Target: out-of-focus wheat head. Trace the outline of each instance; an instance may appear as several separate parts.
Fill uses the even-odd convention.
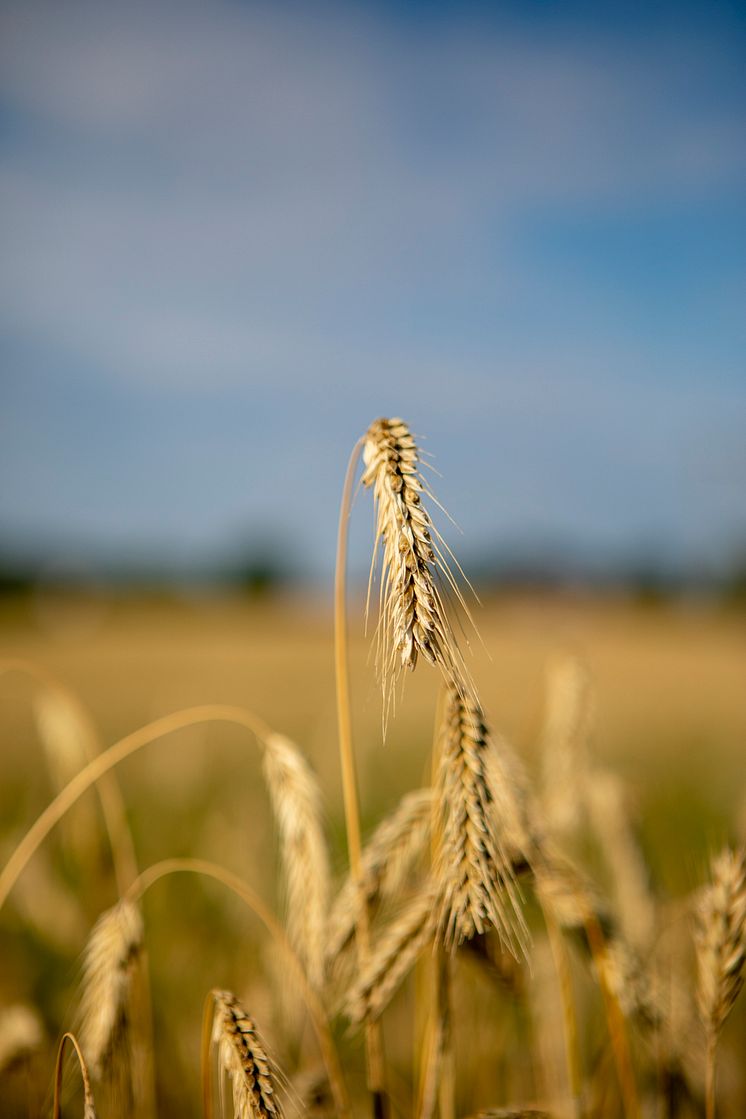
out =
[[[544,723],[541,737],[542,757],[542,805],[547,824],[551,832],[557,836],[573,836],[583,819],[582,784],[587,765],[588,741],[593,723],[593,706],[589,673],[575,656],[564,655],[556,658],[548,665]]]
[[[377,633],[377,668],[382,684],[386,709],[399,674],[405,668],[414,669],[420,656],[441,667],[448,681],[467,678],[437,578],[439,573],[464,606],[463,598],[422,500],[423,495],[435,500],[418,470],[419,456],[415,441],[407,425],[400,419],[380,418],[370,425],[364,441],[362,483],[373,490],[376,513],[376,538],[381,544],[382,562]],[[371,567],[371,583],[378,553],[376,546]]]
[[[92,930],[84,955],[82,990],[79,1009],[81,1046],[92,1075],[96,1078],[101,1076],[115,1048],[125,1041],[128,1022],[130,989],[134,971],[144,946],[143,924],[138,905],[124,898],[101,916]]]
[[[13,1004],[0,1010],[0,1073],[26,1059],[42,1047],[44,1039],[44,1027],[40,1016],[35,1009],[24,1004]]]
[[[696,937],[698,968],[698,1001],[700,1014],[708,1036],[716,1039],[743,986],[743,971],[746,958],[746,851],[725,849],[711,860],[711,883],[702,890],[699,904]]]
[[[610,872],[618,919],[624,937],[641,955],[646,956],[652,948],[656,929],[656,908],[650,885],[648,870],[633,828],[628,803],[628,795],[623,783],[615,774],[604,770],[594,769],[587,774],[585,785],[586,801],[590,818]]]
[[[384,1010],[394,994],[425,948],[433,944],[437,926],[437,915],[435,910],[438,894],[437,884],[429,881],[405,906],[398,917],[387,926],[374,948],[373,955],[361,974],[351,988],[345,1001],[345,1011],[353,1022],[359,1023],[366,1019],[376,1019]]]
[[[216,990],[212,992],[214,1003],[212,1042],[217,1054],[219,1068],[230,1084],[235,1119],[282,1119],[283,1110],[277,1095],[280,1079],[279,1071],[269,1057],[261,1041],[255,1024],[234,995],[227,991]]]
[[[447,691],[440,743],[437,796],[440,831],[434,870],[442,891],[439,921],[444,944],[451,948],[493,927],[512,952],[526,952],[528,936],[513,868],[513,853],[501,827],[500,803],[514,801],[514,790],[496,784],[508,775],[495,764],[490,764],[490,755],[494,748],[479,704],[452,687]],[[512,830],[516,827],[513,812]]]
[[[318,989],[323,986],[330,879],[327,848],[322,825],[321,794],[316,778],[302,754],[290,740],[273,732],[265,740],[264,772],[280,834],[281,851],[287,887],[287,921],[289,938],[301,957],[312,984]]]
[[[34,696],[33,709],[37,729],[55,790],[60,791],[98,751],[94,728],[84,708],[73,695],[57,685],[50,684],[42,687]],[[100,828],[96,805],[92,797],[86,797],[77,806],[74,814],[62,823],[62,834],[76,862],[88,868],[97,857],[100,845]]]
[[[433,789],[423,788],[406,794],[391,814],[383,820],[371,837],[362,854],[362,893],[366,904],[372,908],[377,904],[396,897],[402,889],[415,864],[420,860],[430,838],[433,804]],[[349,875],[340,889],[331,911],[327,933],[327,956],[330,963],[335,962],[354,937],[357,908],[360,891],[354,879]]]

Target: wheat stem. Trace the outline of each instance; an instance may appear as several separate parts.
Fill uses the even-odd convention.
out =
[[[91,786],[122,761],[150,743],[175,731],[203,722],[224,721],[245,727],[262,740],[271,732],[269,727],[260,719],[247,710],[236,706],[214,704],[198,706],[181,710],[155,720],[124,737],[89,762],[60,792],[41,814],[19,843],[0,874],[0,910],[25,866],[47,836],[66,813]]]
[[[352,739],[347,641],[346,602],[347,532],[349,521],[353,480],[363,442],[361,438],[354,447],[350,457],[344,483],[339,522],[335,576],[335,667],[339,742],[346,829],[351,875],[357,886],[356,944],[360,971],[366,970],[370,954],[370,936],[368,908],[364,895],[361,833],[357,789],[356,770]],[[367,1022],[365,1028],[368,1088],[372,1095],[374,1116],[386,1116],[389,1110],[386,1097],[382,1030],[379,1023]]]
[[[66,1032],[61,1039],[58,1047],[55,1068],[53,1108],[52,1119],[60,1119],[61,1107],[62,1070],[65,1047],[68,1042],[72,1045],[76,1054],[81,1073],[84,1093],[84,1119],[96,1119],[95,1105],[87,1066],[80,1046],[74,1034],[70,1032]]]

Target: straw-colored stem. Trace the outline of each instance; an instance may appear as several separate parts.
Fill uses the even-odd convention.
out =
[[[356,937],[359,971],[364,973],[370,956],[370,934],[368,909],[363,890],[362,847],[355,760],[352,743],[346,619],[346,582],[347,536],[353,480],[363,442],[361,438],[353,448],[348,465],[344,483],[339,522],[335,577],[335,667],[340,758],[347,839],[351,876],[358,886]],[[388,1113],[384,1077],[384,1063],[382,1029],[378,1022],[367,1022],[365,1028],[365,1035],[368,1087],[373,1099],[373,1109],[376,1119]]]
[[[416,1112],[418,1119],[432,1119],[438,1103],[440,1111],[440,1119],[455,1119],[453,1064],[451,1046],[451,1029],[449,955],[440,947],[431,962],[433,979],[433,1003],[425,1032]]]
[[[455,1073],[451,1026],[451,994],[450,990],[451,980],[449,955],[443,950],[439,949],[436,964],[437,975],[436,986],[436,1008],[440,1038],[441,1060],[441,1070],[439,1094],[440,1119],[455,1119]]]
[[[188,872],[211,878],[229,889],[245,903],[265,926],[275,944],[283,950],[294,971],[318,1041],[338,1115],[342,1119],[349,1119],[351,1111],[343,1076],[327,1017],[321,1002],[308,980],[304,968],[292,947],[283,927],[260,896],[241,878],[224,867],[206,860],[191,858],[170,858],[152,865],[142,872],[129,891],[131,900],[139,900],[154,883],[171,874]]]
[[[455,1086],[451,1040],[450,970],[448,954],[439,946],[432,962],[432,1005],[423,1056],[417,1114],[420,1119],[431,1119],[437,1102],[440,1108],[440,1119],[453,1119],[455,1106]],[[431,757],[431,787],[436,788],[440,760],[438,750],[439,737],[447,702],[447,690],[443,684],[438,691]],[[442,838],[442,828],[437,804],[434,800],[432,808],[431,841],[431,861],[434,865]]]
[[[539,897],[555,969],[558,978],[563,1015],[565,1052],[568,1080],[571,1095],[573,1116],[577,1119],[582,1115],[582,1069],[580,1053],[577,1020],[574,999],[569,956],[562,932],[553,915]]]
[[[86,1119],[90,1115],[95,1115],[93,1108],[93,1097],[88,1070],[79,1044],[74,1034],[70,1032],[66,1032],[61,1039],[58,1047],[55,1068],[53,1107],[52,1119],[60,1119],[61,1107],[61,1095],[63,1063],[65,1047],[68,1042],[73,1046],[77,1057],[83,1083]]]
[[[631,1057],[623,1013],[608,981],[605,963],[607,952],[606,942],[599,922],[595,914],[589,913],[585,921],[586,934],[599,978],[611,1043],[620,1086],[626,1119],[639,1119],[640,1111]]]
[[[715,1085],[716,1079],[716,1064],[717,1036],[716,1032],[711,1030],[708,1034],[706,1052],[705,1077],[705,1099],[706,1119],[715,1119],[716,1109]]]
[[[211,1049],[212,1039],[212,1016],[213,996],[211,991],[205,998],[203,1010],[201,1037],[201,1076],[203,1107],[203,1113],[204,1119],[213,1119],[213,1100],[212,1077]]]
[[[111,848],[113,868],[120,898],[137,875],[138,869],[132,836],[126,818],[122,796],[117,782],[113,776],[98,783],[97,789],[105,825]],[[56,689],[64,694],[92,731],[93,726],[85,710],[75,694],[40,665],[18,658],[0,660],[0,673],[18,672],[28,677],[43,688]],[[92,760],[92,755],[88,752],[87,761]]]
[[[240,707],[227,705],[203,705],[185,709],[157,719],[121,739],[86,765],[62,790],[41,814],[17,846],[0,874],[0,909],[28,862],[50,832],[66,813],[91,786],[122,761],[153,741],[180,729],[203,722],[224,721],[245,727],[263,741],[270,732],[270,728],[250,712]]]

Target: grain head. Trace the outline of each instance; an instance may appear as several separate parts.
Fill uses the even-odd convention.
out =
[[[94,926],[85,951],[83,970],[83,981],[79,1012],[80,1022],[80,1044],[93,1077],[100,1077],[114,1049],[118,1045],[127,1031],[130,989],[134,970],[143,950],[143,926],[139,909],[134,902],[124,899],[103,914]]]
[[[256,1026],[234,995],[227,991],[217,990],[212,992],[214,1004],[212,1043],[217,1053],[219,1069],[230,1085],[235,1119],[282,1119],[283,1111],[276,1093],[280,1083],[280,1074],[268,1055],[258,1034]]]
[[[419,453],[411,431],[401,419],[382,419],[375,420],[366,433],[363,452],[364,468],[362,483],[372,488],[376,510],[376,537],[381,546],[382,566],[377,634],[377,668],[382,684],[386,710],[396,681],[403,668],[414,669],[420,656],[430,663],[439,665],[447,680],[466,679],[463,663],[447,613],[440,582],[450,587],[465,608],[465,603],[444,553],[444,546],[422,502],[422,496],[433,498],[419,471]],[[378,548],[376,547],[371,568],[372,579]]]
[[[707,1035],[717,1037],[738,996],[743,984],[743,972],[746,959],[746,851],[725,849],[711,861],[711,882],[702,892],[699,905],[696,939],[699,978],[698,993],[699,1010]]]
[[[287,912],[288,934],[303,962],[310,980],[319,989],[323,984],[325,960],[325,939],[329,891],[328,853],[322,825],[321,794],[316,778],[305,759],[295,745],[283,736],[274,733],[267,736],[265,743],[264,773],[280,835],[280,843],[287,893]]]
[[[441,736],[437,794],[440,831],[435,866],[436,876],[441,887],[440,928],[445,945],[451,948],[493,927],[510,950],[525,952],[528,937],[513,869],[513,853],[502,829],[499,808],[501,801],[514,805],[514,790],[497,783],[508,775],[490,760],[493,745],[479,704],[452,687],[448,690]],[[512,814],[511,830],[515,828],[516,809]]]

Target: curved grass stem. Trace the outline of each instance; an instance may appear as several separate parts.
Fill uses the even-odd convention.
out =
[[[203,705],[181,710],[155,720],[126,736],[90,761],[62,790],[41,814],[17,846],[0,874],[0,909],[30,859],[51,831],[67,812],[88,789],[122,761],[150,743],[171,733],[199,723],[214,721],[223,721],[243,726],[263,741],[271,731],[267,724],[252,713],[242,708],[228,705]]]
[[[281,924],[260,896],[239,876],[218,864],[197,858],[169,858],[154,864],[143,871],[127,893],[131,900],[140,900],[146,891],[163,878],[176,873],[191,873],[214,879],[239,897],[259,919],[268,931],[274,944],[278,945],[285,954],[294,972],[315,1032],[324,1063],[339,1119],[350,1119],[350,1104],[342,1072],[328,1020],[320,999],[309,982],[304,969]]]

